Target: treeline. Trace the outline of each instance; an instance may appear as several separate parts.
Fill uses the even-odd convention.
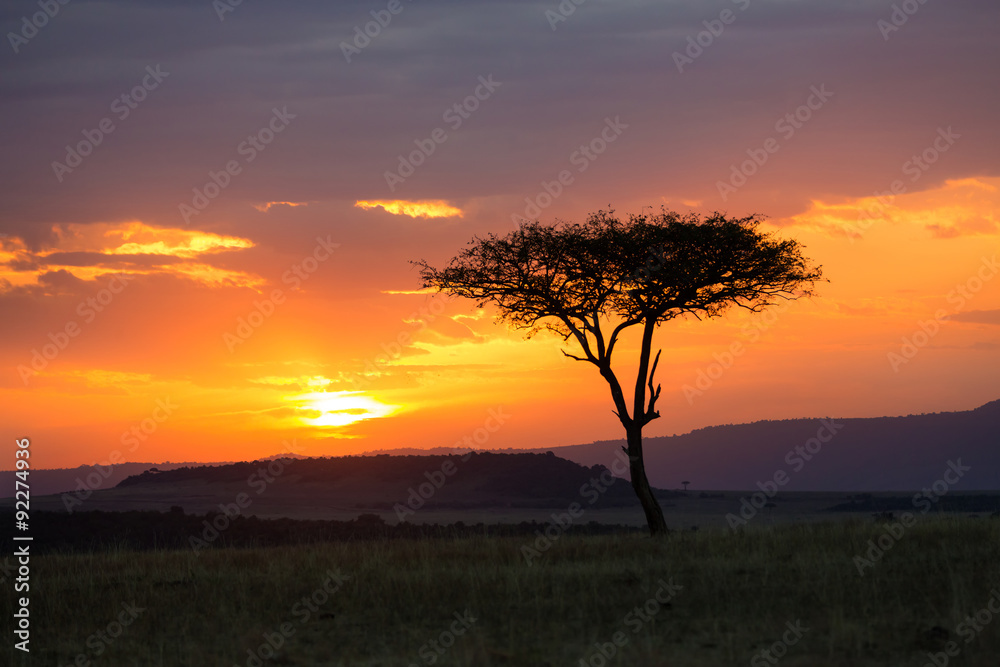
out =
[[[135,550],[154,550],[270,547],[354,540],[451,538],[481,536],[523,536],[534,539],[537,531],[545,531],[549,523],[525,522],[517,524],[467,524],[460,522],[446,525],[402,523],[390,526],[379,515],[363,514],[351,521],[271,519],[211,512],[203,515],[187,514],[178,506],[167,512],[145,511],[108,512],[100,511],[83,511],[72,513],[37,511],[31,513],[32,553],[60,553],[104,551],[110,549]],[[642,532],[640,528],[601,524],[592,521],[559,529],[561,533],[591,535]],[[0,512],[0,520],[11,526],[14,522],[13,511]]]
[[[1000,495],[992,494],[953,494],[938,496],[926,496],[922,494],[916,494],[912,496],[874,496],[870,494],[858,494],[845,502],[833,506],[827,511],[838,512],[878,512],[915,511],[926,506],[931,512],[968,513],[1000,512]]]

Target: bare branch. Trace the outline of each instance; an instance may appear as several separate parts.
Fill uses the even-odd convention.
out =
[[[662,389],[661,385],[657,384],[654,390],[654,378],[662,350],[658,350],[649,373],[648,380],[649,393],[648,406],[644,418],[644,423],[648,423],[654,419],[659,418],[659,414],[655,409],[655,404],[659,397]]]
[[[615,346],[621,333],[626,329],[637,324],[641,324],[644,320],[637,318],[632,318],[624,321],[617,325],[610,335],[608,342],[606,356],[609,362]]]
[[[575,360],[580,361],[592,362],[592,360],[588,358],[584,357],[580,357],[569,353],[564,350],[561,350],[562,354],[567,357]]]

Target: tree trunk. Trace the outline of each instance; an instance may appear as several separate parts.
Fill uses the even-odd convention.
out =
[[[628,451],[630,462],[630,470],[631,484],[641,504],[645,514],[651,537],[665,536],[669,531],[666,524],[662,509],[652,492],[645,470],[642,446],[642,427],[634,425],[627,430]]]

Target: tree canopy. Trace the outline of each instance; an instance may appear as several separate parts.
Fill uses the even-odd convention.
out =
[[[664,212],[656,216],[633,215],[623,222],[610,211],[598,211],[582,223],[561,223],[550,227],[531,221],[508,235],[476,238],[442,270],[433,269],[425,262],[417,262],[425,285],[474,300],[479,306],[494,304],[503,320],[532,333],[543,327],[579,342],[589,362],[610,355],[622,330],[649,320],[659,324],[685,314],[713,317],[722,315],[731,305],[759,311],[779,299],[812,295],[804,286],[821,278],[821,269],[808,266],[799,243],[791,239],[780,239],[759,230],[760,216],[729,219],[718,213],[702,220],[695,214]],[[601,332],[600,319],[614,316],[621,320],[606,339]]]
[[[564,355],[596,365],[610,386],[617,414],[628,434],[633,483],[648,486],[642,464],[641,427],[660,416],[655,407],[661,388],[653,383],[660,352],[649,366],[653,332],[659,325],[681,316],[718,317],[734,306],[757,312],[781,300],[813,295],[812,285],[822,277],[821,267],[811,266],[802,253],[801,243],[760,230],[761,215],[730,219],[719,212],[706,217],[663,210],[659,214],[616,217],[613,211],[596,211],[581,223],[560,222],[551,226],[529,221],[507,235],[476,237],[441,270],[418,261],[424,286],[474,300],[480,306],[494,305],[500,318],[531,335],[544,328],[580,345],[578,355],[563,350]],[[621,334],[632,326],[642,326],[642,344],[631,413],[610,361]],[[653,530],[652,495],[637,488]]]

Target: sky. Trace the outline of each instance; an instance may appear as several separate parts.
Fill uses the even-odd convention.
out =
[[[997,4],[991,0],[638,2],[634,1],[531,2],[178,0],[16,1],[2,4],[0,171],[0,419],[6,439],[31,438],[33,467],[70,467],[98,462],[246,460],[286,452],[325,457],[400,447],[520,448],[571,445],[622,436],[606,384],[593,367],[564,357],[562,340],[542,333],[528,340],[476,304],[423,292],[412,259],[443,266],[475,236],[509,233],[523,219],[580,221],[593,211],[761,214],[768,232],[800,241],[826,278],[815,295],[754,316],[738,311],[713,320],[678,319],[659,328],[661,418],[647,426],[646,435],[670,435],[709,425],[801,417],[861,417],[972,409],[1000,397],[1000,267],[997,263],[1000,192]],[[617,371],[631,376],[638,346],[633,336],[617,352]]]

